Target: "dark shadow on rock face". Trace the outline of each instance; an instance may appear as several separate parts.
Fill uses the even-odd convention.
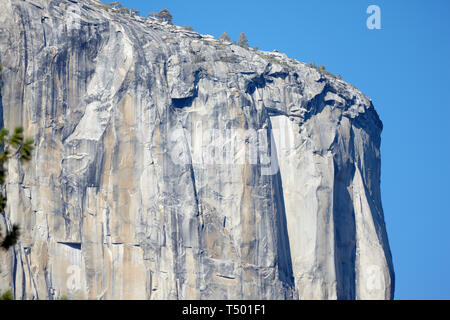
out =
[[[256,77],[249,81],[249,82],[247,85],[246,91],[245,92],[249,94],[253,94],[255,92],[256,88],[263,88],[266,84],[266,80],[264,77],[264,75],[259,75],[261,76]]]
[[[287,227],[285,207],[283,192],[282,181],[280,171],[272,178],[272,183],[274,195],[276,218],[277,245],[278,259],[277,264],[280,277],[280,280],[285,283],[290,287],[295,288],[295,284],[292,265],[292,260]]]
[[[194,93],[192,96],[184,98],[172,98],[172,104],[174,108],[183,108],[190,107],[197,96],[197,91],[196,89]]]
[[[355,214],[353,208],[353,202],[348,190],[348,187],[352,185],[352,179],[354,171],[354,167],[351,163],[342,168],[338,168],[335,161],[335,172],[333,208],[333,212],[335,239],[335,261],[337,285],[337,299],[355,299],[356,295],[355,290],[355,269],[356,247],[356,235]]]
[[[57,242],[60,244],[66,245],[73,249],[81,250],[81,243],[79,242]]]

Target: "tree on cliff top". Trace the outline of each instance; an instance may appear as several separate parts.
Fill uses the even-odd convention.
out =
[[[245,33],[240,33],[240,35],[238,41],[238,45],[244,48],[248,48],[249,47],[247,35],[246,37]]]
[[[159,19],[163,21],[167,21],[169,24],[173,24],[172,23],[173,18],[171,14],[168,10],[164,8],[158,14]]]
[[[115,2],[110,2],[109,5],[114,8],[119,9],[122,7],[121,3],[118,1],[113,1]]]
[[[226,42],[231,42],[231,39],[227,32],[224,32],[219,38],[219,40],[228,41]]]
[[[165,8],[158,13],[154,12],[153,12],[149,14],[149,18],[150,17],[156,18],[162,21],[166,21],[170,24],[173,24],[173,18],[170,12]]]

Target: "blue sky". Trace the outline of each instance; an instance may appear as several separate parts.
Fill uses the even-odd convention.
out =
[[[398,0],[392,1],[336,0],[218,1],[154,0],[150,1],[122,0],[123,6],[138,9],[144,17],[150,12],[166,8],[171,12],[177,25],[191,25],[197,32],[219,36],[225,31],[236,41],[240,32],[246,32],[251,46],[257,46],[262,50],[271,51],[275,49],[301,61],[325,65],[329,71],[342,75],[344,79],[357,87],[372,99],[384,124],[382,136],[382,172],[381,183],[383,204],[396,275],[396,299],[450,299],[450,120],[450,0]],[[366,9],[371,3],[381,8],[381,30],[368,30]]]

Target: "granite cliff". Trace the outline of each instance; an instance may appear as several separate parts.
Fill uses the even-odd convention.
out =
[[[34,157],[29,164],[10,163],[7,186],[8,207],[0,217],[1,231],[18,222],[23,230],[19,243],[8,251],[0,253],[0,289],[12,288],[16,299],[56,299],[62,295],[79,299],[392,299],[394,290],[394,274],[380,197],[380,136],[382,124],[370,99],[351,85],[277,52],[265,52],[245,48],[153,19],[122,13],[94,0],[0,0],[0,62],[2,66],[1,110],[5,127],[24,126],[26,135],[35,138]]]

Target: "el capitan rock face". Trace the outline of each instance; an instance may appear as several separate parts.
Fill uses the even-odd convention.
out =
[[[0,220],[2,230],[20,222],[22,233],[20,242],[6,253],[1,253],[0,289],[13,288],[16,299],[55,299],[62,295],[78,299],[393,299],[394,275],[380,198],[380,134],[383,127],[370,100],[358,90],[345,82],[325,75],[282,54],[249,50],[158,21],[119,13],[96,1],[0,0],[0,62],[3,66],[1,97],[4,124],[8,128],[23,124],[26,135],[36,138],[33,159],[29,164],[10,163],[7,187],[8,205]]]

